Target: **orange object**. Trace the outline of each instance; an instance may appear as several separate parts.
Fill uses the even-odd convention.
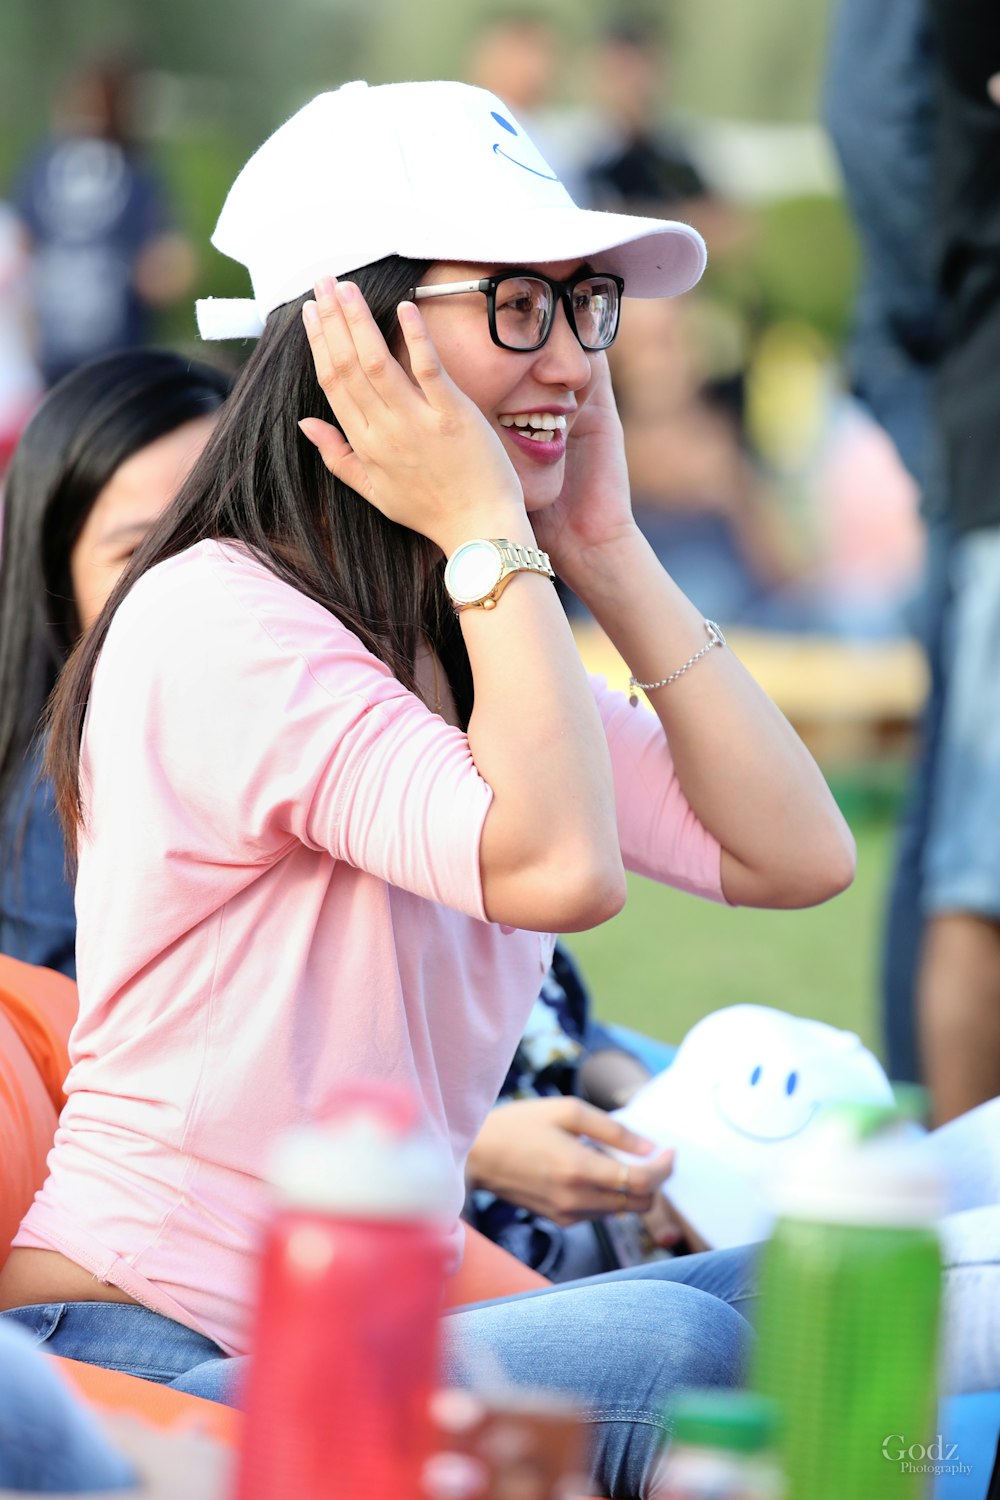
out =
[[[0,1266],[5,1258],[13,1235],[45,1175],[45,1162],[64,1097],[61,1089],[69,1066],[67,1042],[77,1009],[76,984],[57,972],[0,955]],[[236,1442],[242,1415],[232,1409],[117,1371],[51,1356],[82,1397],[98,1406],[139,1415],[162,1429],[194,1426],[225,1443]],[[546,1287],[548,1280],[466,1225],[463,1265],[447,1283],[446,1306],[452,1307]]]
[[[447,1282],[445,1307],[453,1307],[539,1289],[550,1284],[545,1276],[519,1261],[512,1255],[466,1224],[465,1229],[465,1252],[460,1270]]]
[[[57,1122],[57,1114],[32,1058],[6,1014],[0,1008],[0,1265],[5,1260],[11,1240],[45,1175],[46,1158]]]
[[[76,984],[63,974],[0,954],[0,1008],[17,1031],[36,1066],[55,1109],[60,1111],[64,1102],[63,1084],[69,1068],[68,1039],[77,1014],[78,1002]]]
[[[243,1414],[230,1407],[179,1391],[136,1376],[57,1356],[49,1356],[58,1370],[86,1401],[105,1410],[121,1412],[142,1418],[160,1429],[196,1430],[230,1445],[238,1441]]]
[[[62,974],[0,955],[0,1266],[6,1258],[9,1245],[25,1212],[45,1177],[45,1166],[63,1099],[62,1084],[69,1067],[67,1043],[77,1008],[76,985]]]

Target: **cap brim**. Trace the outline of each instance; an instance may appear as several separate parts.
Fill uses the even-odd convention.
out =
[[[703,238],[692,226],[679,222],[569,207],[534,211],[516,222],[473,223],[468,217],[449,224],[439,214],[422,230],[415,226],[397,247],[397,254],[413,258],[492,264],[528,265],[600,257],[600,268],[623,276],[625,295],[646,298],[676,296],[690,289],[701,279],[708,258]]]

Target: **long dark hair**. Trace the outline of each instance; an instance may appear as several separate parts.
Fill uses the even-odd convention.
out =
[[[32,743],[47,699],[81,632],[71,579],[70,553],[98,496],[123,462],[162,436],[221,407],[232,385],[229,375],[167,351],[135,350],[110,355],[80,367],[55,385],[31,418],[12,459],[4,491],[0,586],[0,854],[9,856],[15,832],[3,815],[33,753]]]
[[[179,495],[136,552],[99,617],[70,660],[52,700],[47,765],[69,845],[74,846],[82,815],[79,787],[80,738],[95,664],[115,611],[139,577],[160,562],[207,538],[232,538],[245,544],[280,578],[327,609],[384,662],[401,683],[416,692],[415,661],[422,637],[437,654],[447,674],[463,724],[471,711],[472,681],[462,636],[444,590],[440,552],[426,538],[391,521],[328,472],[313,445],[298,431],[297,420],[312,415],[330,419],[330,409],[316,378],[301,316],[305,295],[273,312],[203,453]],[[387,342],[398,347],[397,305],[429,265],[392,256],[351,272]]]

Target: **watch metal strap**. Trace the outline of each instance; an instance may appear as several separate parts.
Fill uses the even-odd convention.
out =
[[[500,550],[505,570],[530,571],[541,573],[553,581],[555,576],[547,554],[543,550],[501,538],[494,538],[495,543]]]

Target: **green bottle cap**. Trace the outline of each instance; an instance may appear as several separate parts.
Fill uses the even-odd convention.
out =
[[[676,1442],[743,1453],[755,1453],[772,1446],[779,1427],[777,1404],[770,1399],[753,1392],[709,1389],[683,1392],[674,1398],[665,1413],[665,1426]]]

